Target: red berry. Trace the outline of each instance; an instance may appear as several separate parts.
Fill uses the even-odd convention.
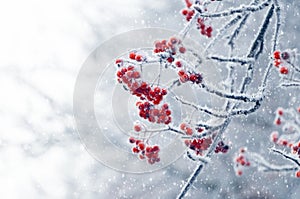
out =
[[[246,151],[246,149],[244,148],[240,148],[239,152],[241,153],[245,153]]]
[[[129,140],[130,143],[135,143],[136,140],[134,139],[136,138],[130,137]]]
[[[153,145],[152,152],[159,152],[160,148],[159,150],[159,146],[155,145],[154,147]]]
[[[179,50],[180,53],[185,53],[186,52],[186,48],[182,47],[180,47]]]
[[[154,106],[155,105],[158,105],[160,102],[160,100],[157,100],[157,99],[153,101]]]
[[[213,29],[212,28],[210,25],[209,28],[208,26],[206,30],[207,34],[211,34]]]
[[[170,64],[171,63],[174,61],[174,58],[172,57],[168,57],[167,60]]]
[[[283,52],[281,55],[282,59],[284,60],[288,60],[289,58],[290,57],[288,52]]]
[[[132,152],[135,153],[139,153],[139,148],[138,150],[135,146],[133,149],[132,147]]]
[[[197,79],[196,75],[192,74],[191,76],[190,74],[190,81],[195,82]]]
[[[281,62],[281,61],[277,59],[273,61],[275,62],[272,64],[276,67],[280,67],[279,66]]]
[[[296,177],[299,178],[300,178],[300,170],[298,170],[295,174]]]
[[[283,114],[283,109],[279,108],[277,111],[278,115],[282,116]]]
[[[122,63],[122,60],[120,59],[118,59],[114,62],[117,64]]]
[[[136,78],[140,78],[140,73],[137,71],[136,70],[133,74],[133,78],[138,79]]]
[[[167,116],[171,115],[171,111],[170,110],[166,110],[166,115],[169,115]]]
[[[186,131],[187,136],[188,135],[192,135],[193,134],[193,130],[191,128],[187,128]]]
[[[130,60],[131,59],[135,59],[136,55],[135,52],[131,52],[129,55]]]
[[[198,131],[200,133],[204,131],[204,129],[202,128],[198,128],[197,132]]]
[[[239,176],[240,176],[244,173],[240,170],[237,170],[236,174]]]
[[[183,76],[185,73],[185,71],[184,70],[180,70],[178,73],[179,76]]]
[[[185,130],[186,126],[186,123],[181,123],[180,125],[180,129],[183,130]]]
[[[117,75],[120,79],[123,75],[124,74],[120,71],[119,72],[118,70]]]
[[[155,93],[160,93],[160,91],[161,91],[159,87],[155,87],[154,90]]]
[[[166,110],[167,109],[169,108],[168,104],[164,103],[166,104],[163,104],[162,108]]]
[[[280,53],[281,55],[280,51],[275,51],[273,54],[274,59],[280,59]]]
[[[175,64],[177,67],[182,67],[182,63],[180,61],[176,61]]]
[[[180,81],[183,83],[187,82],[189,80],[189,76],[186,74],[185,74],[180,77]]]
[[[138,147],[141,148],[139,149],[143,151],[145,148],[145,144],[142,142],[141,141],[138,145]]]
[[[277,125],[281,125],[281,119],[279,118],[278,117],[275,121],[276,126]]]
[[[144,58],[140,55],[136,55],[135,60],[139,62],[143,60],[141,59]]]
[[[287,146],[288,145],[288,141],[286,140],[282,140],[281,143],[283,146]]]
[[[275,131],[271,133],[270,137],[272,142],[276,143],[278,140],[278,133],[279,132]]]
[[[139,124],[135,124],[134,126],[134,130],[137,132],[140,132],[141,130],[141,126]]]
[[[283,74],[288,74],[288,68],[284,66],[283,65],[280,69],[280,73]]]
[[[185,0],[186,5],[189,9],[192,5],[192,4],[190,0]]]
[[[152,151],[152,147],[151,146],[147,146],[145,150],[146,150],[146,153],[148,153]]]
[[[166,89],[162,89],[161,92],[162,95],[166,95],[167,94],[167,90]]]
[[[184,15],[187,15],[188,11],[187,9],[184,9],[180,12]]]

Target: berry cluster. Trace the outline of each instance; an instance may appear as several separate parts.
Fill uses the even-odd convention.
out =
[[[134,137],[130,137],[129,140],[130,143],[136,145],[132,148],[132,152],[138,154],[138,155],[141,160],[146,159],[149,164],[153,164],[160,161],[159,154],[158,154],[160,150],[159,146],[155,145],[154,146],[146,145],[142,140],[133,138]]]
[[[200,32],[202,35],[206,35],[209,39],[212,35],[213,28],[210,26],[206,26],[204,22],[205,20],[202,18],[198,18],[197,21],[197,28],[200,29]]]
[[[270,140],[276,144],[282,146],[288,147],[292,147],[293,145],[293,143],[285,138],[283,137],[279,138],[279,134],[278,131],[273,131],[270,135]]]
[[[200,16],[197,20],[197,29],[200,29],[200,33],[203,35],[207,36],[209,39],[212,35],[213,28],[210,26],[206,26],[204,22],[205,22],[206,19],[204,18],[200,18]],[[190,22],[189,21],[191,20],[195,13],[195,11],[192,7],[192,3],[188,0],[186,0],[186,8],[184,8],[181,12],[182,15],[185,16],[186,21]],[[201,9],[204,11],[207,11],[207,9],[205,8]],[[198,4],[201,5],[201,3],[199,0]]]
[[[279,68],[279,72],[284,75],[289,73],[289,71],[287,67],[283,65],[282,64],[289,60],[290,56],[288,52],[282,52],[282,53],[279,51],[275,51],[273,54],[274,61],[273,65],[278,68]]]
[[[181,11],[182,15],[184,15],[185,16],[187,21],[190,21],[192,18],[195,12],[195,10],[187,8],[188,9],[184,9]]]
[[[243,173],[242,168],[245,167],[249,167],[251,165],[249,160],[246,157],[246,150],[245,148],[241,148],[239,151],[239,153],[235,159],[236,166],[235,164],[236,175],[241,176]]]
[[[138,107],[139,111],[139,116],[152,122],[168,124],[171,122],[171,112],[169,108],[168,104],[164,104],[160,107],[155,107],[155,105],[159,105],[163,99],[164,96],[167,95],[167,90],[159,87],[155,87],[153,88],[145,82],[141,81],[140,78],[141,77],[140,72],[136,70],[134,66],[131,65],[127,67],[122,67],[124,62],[120,59],[116,59],[116,64],[121,68],[117,71],[118,83],[124,83],[130,91],[132,95],[139,97],[144,102],[137,102],[136,106]],[[136,59],[137,55],[131,52],[129,56]]]
[[[171,112],[169,109],[169,107],[167,103],[163,104],[160,108],[156,108],[155,106],[150,103],[146,101],[147,102],[137,102],[136,105],[140,111],[139,112],[139,116],[145,119],[148,119],[149,122],[161,124],[167,124],[171,123],[172,118],[171,117]]]
[[[211,144],[212,142],[212,140],[209,136],[208,138],[204,138],[198,139],[199,138],[195,139],[197,138],[190,140],[184,140],[184,142],[188,148],[189,147],[191,150],[195,151],[196,155],[201,155],[201,156],[203,155],[203,151],[207,150]]]
[[[150,103],[151,101],[154,105],[158,105],[163,100],[163,96],[167,95],[167,90],[165,89],[161,89],[160,87],[156,87],[152,89],[150,85],[149,85],[145,82],[141,82],[141,83],[132,93],[137,96],[140,97],[141,100],[145,100],[146,98]]]
[[[220,141],[217,145],[214,152],[217,153],[221,152],[222,153],[227,153],[229,149],[229,145],[227,145],[222,141]]]
[[[182,45],[182,41],[180,39],[173,36],[174,37],[170,37],[168,41],[166,40],[157,41],[154,43],[155,47],[154,49],[154,53],[162,53],[164,52],[168,54],[169,55],[164,55],[160,54],[162,59],[167,59],[165,60],[169,63],[171,63],[175,60],[174,55],[178,54],[176,53],[178,52],[182,54],[183,54],[186,52],[186,48]]]
[[[297,134],[297,131],[295,126],[295,122],[297,123],[300,111],[300,106],[296,111],[292,109],[288,109],[278,108],[276,112],[275,121],[274,119],[274,124],[278,126],[282,125],[283,131],[287,133],[279,137],[279,132],[277,131],[273,131],[270,135],[270,140],[276,144],[281,146],[292,147],[294,144],[293,135]]]
[[[195,72],[189,74],[184,70],[180,70],[178,73],[180,81],[183,83],[188,82],[186,81],[191,81],[193,83],[199,84],[201,83],[203,79],[201,75],[199,73],[195,73]]]
[[[185,123],[181,123],[180,125],[180,129],[184,132],[187,134],[185,135],[192,135],[193,134],[193,130],[189,125]]]
[[[133,92],[139,87],[139,84],[137,80],[141,77],[140,72],[136,71],[134,66],[127,66],[129,67],[124,67],[120,68],[117,72],[118,82],[126,84],[129,89]],[[116,60],[116,63],[119,64],[122,62],[120,60]]]
[[[281,125],[282,124],[282,120],[281,117],[283,116],[284,110],[282,108],[278,108],[276,112],[276,116],[274,122],[275,125]]]
[[[275,122],[275,125],[282,125],[283,133],[281,136],[278,131],[273,131],[270,135],[270,140],[274,143],[279,146],[290,148],[291,152],[291,154],[297,155],[300,160],[300,150],[299,131],[297,125],[298,125],[297,121],[299,121],[300,108],[299,106],[296,110],[292,109],[288,109],[278,108],[276,112]],[[300,178],[300,170],[299,170],[295,172],[295,177]],[[280,55],[275,55],[278,56]]]
[[[129,58],[138,62],[144,61],[145,59],[145,57],[141,56],[143,55],[137,54],[137,53],[133,51],[134,52],[130,52],[129,57]]]

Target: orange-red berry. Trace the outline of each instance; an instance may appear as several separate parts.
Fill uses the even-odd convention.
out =
[[[135,58],[135,60],[139,62],[142,61],[143,57],[140,55],[136,55]]]
[[[129,55],[130,60],[131,59],[135,59],[136,57],[136,53],[135,52],[131,52]]]
[[[287,67],[283,66],[280,68],[280,73],[283,74],[288,74],[288,72],[289,72]]]
[[[280,51],[275,51],[273,54],[274,59],[280,59],[280,53],[281,55]]]
[[[300,178],[300,170],[298,170],[295,174],[296,177],[299,178]]]
[[[179,50],[180,53],[185,53],[186,52],[186,48],[182,47],[180,47]]]

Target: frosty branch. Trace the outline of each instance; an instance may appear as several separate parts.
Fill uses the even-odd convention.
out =
[[[142,160],[146,160],[150,165],[160,162],[159,152],[161,148],[152,142],[151,137],[152,132],[179,134],[187,150],[186,155],[191,161],[199,163],[183,187],[177,198],[182,198],[186,195],[198,176],[209,163],[215,154],[227,152],[230,148],[223,136],[234,117],[241,117],[256,112],[264,101],[272,69],[278,69],[280,77],[280,85],[286,87],[300,87],[300,69],[297,65],[297,58],[298,54],[296,50],[287,49],[282,51],[278,50],[278,40],[281,23],[280,7],[277,0],[268,0],[264,1],[254,0],[248,5],[238,5],[234,8],[228,8],[220,1],[184,0],[185,7],[181,12],[187,22],[185,26],[178,34],[166,39],[162,38],[154,43],[154,49],[144,48],[130,50],[127,54],[116,59],[115,64],[118,69],[117,74],[117,81],[132,95],[137,98],[136,106],[140,120],[145,122],[138,121],[133,124],[133,131],[129,141],[133,145],[132,152]],[[299,161],[283,151],[273,149],[272,151],[283,156],[285,159],[292,160],[295,165],[276,166],[265,161],[260,155],[248,152],[243,148],[235,159],[237,175],[242,175],[242,168],[257,165],[265,171],[294,171],[299,169]],[[257,32],[247,45],[250,48],[241,55],[239,49],[246,44],[240,42],[241,33],[248,30],[249,20],[249,16],[263,15],[260,24],[256,24]],[[190,32],[196,30],[209,41],[203,51],[185,45]],[[217,68],[226,71],[220,74],[220,80],[213,79],[201,71],[208,65],[206,61],[210,61],[217,65]],[[170,103],[170,98],[186,108],[188,113],[185,117],[178,122],[173,113],[180,110],[172,109],[174,101]],[[202,94],[203,99],[191,101],[185,98],[191,94],[186,92],[180,93],[179,90],[188,84],[197,94]],[[214,106],[209,107],[203,98],[216,98],[222,101],[222,105],[218,107]],[[210,24],[220,19],[226,19],[227,23],[221,27],[215,28]],[[298,133],[297,137],[299,141],[299,119],[295,119],[292,130]],[[223,44],[222,54],[215,54],[214,48]],[[262,71],[260,81],[254,81],[254,76],[257,71]],[[157,74],[150,69],[155,66],[159,68]],[[265,59],[270,63],[266,66],[260,62]],[[267,33],[272,33],[272,40],[266,38]],[[161,128],[151,128],[152,124],[161,125]],[[237,74],[243,74],[241,80],[237,79]],[[300,144],[298,144],[297,153],[300,153]],[[296,143],[289,143],[292,147],[296,147]],[[155,74],[149,79],[149,73]],[[223,11],[213,10],[215,8],[221,9]],[[271,53],[273,57],[268,58]],[[279,144],[283,141],[275,142]]]

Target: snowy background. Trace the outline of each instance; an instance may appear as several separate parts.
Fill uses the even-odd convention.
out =
[[[184,6],[180,1],[168,0],[116,0],[112,1],[104,0],[52,0],[36,1],[9,0],[0,2],[0,22],[1,26],[0,39],[0,115],[0,198],[66,198],[174,198],[178,193],[182,185],[197,164],[182,158],[166,168],[153,173],[141,174],[131,174],[118,172],[104,166],[90,156],[81,143],[73,121],[72,97],[76,78],[81,66],[90,53],[100,44],[114,35],[137,28],[152,27],[159,27],[178,30],[183,26],[184,22],[178,11]],[[289,95],[299,99],[299,94],[295,90],[287,91],[273,88],[260,112],[245,119],[247,124],[237,121],[231,128],[230,140],[234,145],[231,153],[225,156],[219,156],[204,171],[190,192],[192,198],[300,198],[300,184],[298,179],[293,178],[289,175],[267,174],[250,171],[244,176],[236,178],[231,163],[234,150],[246,144],[251,148],[268,156],[268,136],[273,127],[272,123],[276,106],[288,106]],[[297,1],[285,1],[284,10],[286,17],[283,29],[287,32],[282,37],[282,48],[299,48],[299,7]],[[270,155],[270,159],[277,158]]]

